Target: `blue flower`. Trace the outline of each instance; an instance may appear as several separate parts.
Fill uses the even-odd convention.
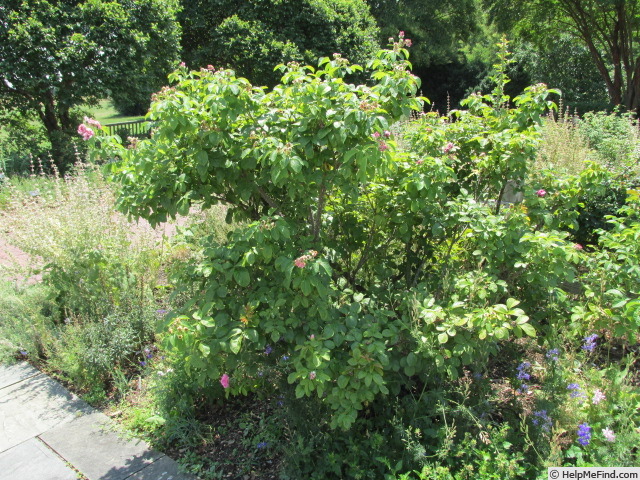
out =
[[[591,428],[586,422],[579,425],[577,434],[578,436],[577,442],[584,446],[589,445],[591,438]]]
[[[290,357],[286,355],[283,355],[282,360],[285,361],[289,360]]]
[[[529,373],[528,374],[527,369],[531,367],[531,364],[528,362],[523,362],[517,367],[518,375],[517,373],[517,378],[521,380],[529,380],[531,377]]]
[[[556,348],[552,349],[551,349],[546,353],[545,357],[549,360],[556,362],[558,361],[559,357],[559,350]]]
[[[267,448],[268,444],[267,442],[261,442],[256,445],[256,446],[258,449],[262,449]]]
[[[594,350],[596,346],[596,341],[598,337],[597,333],[592,335],[585,337],[583,346],[581,348],[586,351],[590,352]]]
[[[577,383],[572,383],[567,386],[567,389],[571,391],[570,396],[572,398],[584,398],[585,396],[584,392],[581,391],[581,386]]]
[[[552,419],[548,415],[547,410],[541,410],[533,412],[534,418],[532,419],[532,423],[537,426],[539,425],[544,432],[550,432],[553,423]]]
[[[268,355],[271,353],[272,353],[272,347],[269,345],[267,345],[265,349],[265,354]]]

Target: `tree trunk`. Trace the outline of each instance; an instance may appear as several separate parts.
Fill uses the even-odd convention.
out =
[[[48,139],[51,144],[51,154],[57,169],[63,174],[74,164],[76,159],[74,145],[71,136],[73,132],[69,115],[68,108],[63,108],[62,111],[56,111],[56,104],[54,96],[51,92],[47,92],[41,103],[42,107],[38,110],[38,114],[45,127]]]

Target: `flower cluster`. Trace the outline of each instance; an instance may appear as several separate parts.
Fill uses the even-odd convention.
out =
[[[93,137],[95,134],[94,130],[91,128],[92,126],[98,129],[102,128],[100,123],[98,121],[85,116],[84,119],[84,123],[79,125],[77,132],[82,136],[85,141]]]
[[[570,390],[570,397],[573,398],[583,398],[586,396],[585,395],[582,391],[580,385],[577,383],[570,383],[567,387],[568,390]]]
[[[592,404],[597,405],[602,401],[606,399],[605,395],[600,389],[596,389],[594,392],[592,399]]]
[[[585,446],[589,444],[591,439],[591,428],[586,422],[579,425],[577,434],[578,436],[577,442],[582,445]]]
[[[556,347],[552,349],[548,350],[546,354],[545,355],[546,358],[551,361],[556,362],[559,360],[559,351]]]
[[[317,256],[318,252],[314,250],[310,250],[308,254],[303,255],[299,257],[294,260],[294,265],[299,268],[303,268],[305,267],[307,262],[311,260]]]
[[[596,345],[596,340],[598,339],[598,335],[596,334],[592,334],[592,335],[585,337],[583,346],[581,348],[586,351],[591,352],[595,349]]]
[[[530,363],[525,361],[520,364],[517,368],[518,374],[517,373],[517,378],[521,380],[529,380],[531,377],[527,370],[531,367]]]
[[[378,147],[380,151],[385,151],[389,149],[389,145],[386,142],[378,140],[382,137],[386,138],[386,139],[390,138],[391,134],[391,132],[387,130],[385,130],[382,135],[380,132],[374,132],[372,135],[375,140],[379,141],[379,145]]]
[[[542,430],[546,432],[550,432],[553,425],[553,421],[549,416],[546,410],[542,410],[538,411],[533,412],[534,417],[532,423],[537,426],[540,426]]]
[[[614,442],[616,438],[615,434],[614,433],[611,429],[607,428],[603,429],[602,428],[602,433],[605,439],[606,440],[610,442]]]
[[[520,364],[516,369],[518,373],[517,373],[516,377],[522,381],[520,386],[517,391],[523,394],[529,392],[529,386],[523,382],[526,380],[528,380],[532,377],[528,371],[531,366],[531,364],[525,361]]]
[[[393,45],[393,47],[394,51],[398,51],[399,49],[404,47],[408,48],[412,46],[412,41],[409,39],[405,39],[405,33],[404,31],[400,31],[398,35],[400,41],[396,42],[394,41],[396,40],[392,37],[389,38],[389,43]]]
[[[458,150],[458,146],[457,148],[452,142],[448,142],[442,149],[443,153],[447,154],[452,153],[453,153]]]

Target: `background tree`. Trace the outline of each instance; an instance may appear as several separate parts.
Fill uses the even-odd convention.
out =
[[[65,0],[6,0],[0,7],[0,109],[7,111],[21,111],[34,113],[45,128],[53,157],[61,169],[73,161],[72,139],[79,123],[73,108],[83,104],[95,102],[111,93],[122,96],[131,88],[133,78],[138,86],[134,90],[153,86],[160,74],[164,75],[177,61],[179,36],[179,26],[175,19],[177,7],[177,0],[120,0],[114,1],[92,0],[83,1]]]
[[[449,101],[456,103],[487,74],[495,60],[495,45],[499,38],[487,28],[479,0],[366,0],[381,29],[380,39],[383,43],[390,37],[397,35],[398,31],[405,31],[406,37],[412,40],[412,56],[413,72],[422,78],[422,93],[432,101],[434,108],[443,110]]]
[[[492,17],[501,30],[509,30],[521,38],[528,40],[543,50],[553,51],[551,47],[564,34],[569,35],[586,50],[605,87],[610,102],[614,105],[621,105],[636,111],[640,105],[640,53],[637,42],[640,31],[640,3],[636,0],[528,0],[524,1],[502,0],[485,0],[486,5],[490,10]],[[564,67],[558,64],[559,69]]]
[[[316,64],[318,58],[336,53],[340,53],[354,63],[363,62],[377,49],[378,30],[366,4],[363,0],[257,0],[249,2],[245,0],[183,0],[183,9],[180,15],[180,20],[183,30],[182,44],[185,60],[191,69],[211,65],[233,68],[240,75],[246,77],[256,84],[272,86],[278,82],[280,74],[273,71],[274,65],[295,61]]]

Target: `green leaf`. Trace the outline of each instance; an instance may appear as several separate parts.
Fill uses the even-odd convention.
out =
[[[536,332],[534,327],[527,323],[525,323],[518,326],[525,332],[525,334],[531,337],[535,337],[536,336]]]
[[[448,342],[449,338],[449,336],[445,333],[440,333],[437,338],[438,338],[439,343],[444,344]]]
[[[414,352],[410,352],[407,356],[406,359],[407,365],[412,367],[416,365],[417,361],[417,358]]]
[[[236,282],[242,287],[247,287],[250,282],[250,277],[249,273],[246,269],[242,268],[236,268],[233,272],[233,277]]]
[[[231,352],[235,354],[238,354],[241,348],[242,343],[242,339],[243,337],[239,335],[232,337],[229,341],[229,347]]]

